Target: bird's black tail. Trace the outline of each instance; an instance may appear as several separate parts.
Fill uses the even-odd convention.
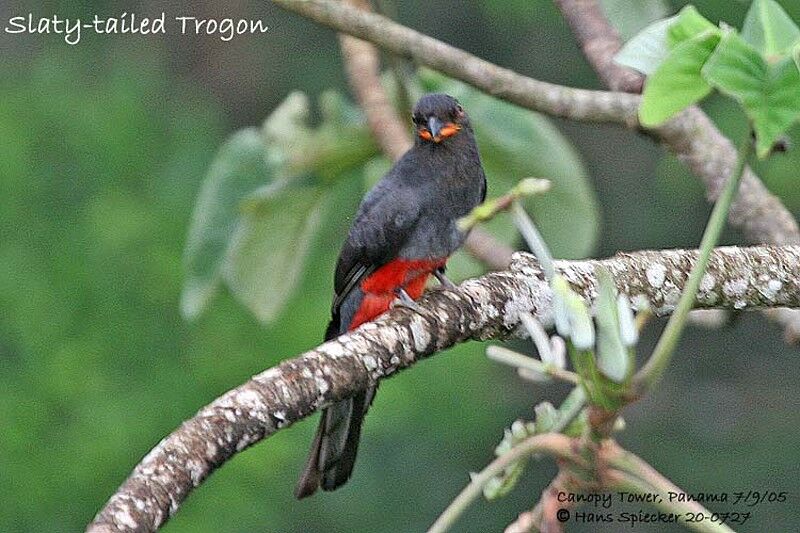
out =
[[[314,494],[318,488],[328,491],[333,490],[344,484],[351,476],[355,462],[363,420],[378,386],[373,386],[349,399],[337,402],[324,410],[304,469],[295,489],[295,496],[300,499]]]

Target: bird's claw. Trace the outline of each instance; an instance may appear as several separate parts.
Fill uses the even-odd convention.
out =
[[[414,311],[420,314],[424,314],[425,312],[423,308],[412,299],[404,289],[400,288],[395,291],[397,296],[397,297],[394,301],[394,306],[405,307]]]
[[[457,286],[445,275],[443,267],[439,269],[436,269],[433,273],[436,278],[444,289],[453,291],[457,290]]]

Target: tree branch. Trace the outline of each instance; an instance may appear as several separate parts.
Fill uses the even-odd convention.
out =
[[[179,508],[181,502],[215,470],[235,454],[325,406],[348,397],[369,384],[390,376],[429,355],[469,339],[502,338],[517,329],[520,313],[531,313],[545,324],[551,323],[551,293],[533,256],[517,252],[508,271],[497,272],[463,282],[458,291],[432,290],[417,302],[426,312],[422,315],[405,308],[395,308],[377,320],[266,371],[221,396],[159,443],[139,464],[86,530],[92,533],[156,531]],[[744,309],[783,306],[800,308],[800,246],[764,247],[745,248],[727,247],[714,250],[698,299],[698,307]],[[606,260],[556,262],[556,267],[580,294],[590,301],[596,296],[595,266],[602,265],[612,273],[619,290],[638,300],[645,299],[658,313],[668,313],[674,305],[696,257],[696,251],[674,250],[621,254]]]
[[[617,31],[606,18],[601,5],[595,0],[554,0],[575,36],[585,56],[605,85],[613,90],[634,93],[641,93],[644,79],[642,75],[614,62],[614,57],[621,47],[620,37]]]
[[[633,127],[639,126],[636,116],[639,100],[639,96],[621,93],[570,88],[533,79],[498,66],[438,40],[403,26],[377,14],[365,12],[347,5],[326,0],[309,0],[300,2],[293,0],[272,0],[275,4],[337,31],[351,35],[370,42],[399,56],[411,58],[416,62],[468,83],[489,94],[527,108],[574,120],[597,122],[623,123]]]
[[[380,82],[380,62],[378,53],[374,46],[368,42],[342,34],[340,40],[345,69],[351,87],[356,99],[366,116],[368,126],[386,156],[396,161],[410,148],[412,141],[405,122],[401,121]],[[345,0],[346,3],[365,11],[370,11],[369,0]]]

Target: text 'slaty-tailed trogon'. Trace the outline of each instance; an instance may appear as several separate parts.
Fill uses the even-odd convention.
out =
[[[449,256],[462,245],[467,236],[457,228],[457,221],[485,199],[486,182],[474,136],[466,113],[454,98],[443,94],[430,94],[421,98],[414,108],[412,120],[416,129],[415,144],[365,197],[361,204],[340,255],[335,274],[335,293],[332,308],[332,318],[325,335],[326,341],[353,329],[387,311],[396,299],[419,298],[430,275],[435,273],[440,279]],[[362,422],[376,392],[375,385],[349,399],[335,403],[324,410],[306,466],[294,493],[299,498],[309,496],[319,488],[333,490],[345,483],[353,471]]]

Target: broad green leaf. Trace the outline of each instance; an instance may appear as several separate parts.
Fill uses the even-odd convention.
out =
[[[267,155],[269,162],[281,173],[276,177],[279,179],[292,174],[292,160],[291,155],[304,149],[304,140],[311,136],[311,130],[307,125],[310,113],[310,108],[308,98],[304,93],[296,91],[289,94],[283,101],[264,121],[261,128],[265,144],[268,148]]]
[[[617,63],[633,68],[647,75],[651,75],[672,55],[671,51],[675,49],[684,42],[707,32],[719,34],[720,30],[698,12],[692,5],[683,8],[677,15],[653,23],[624,45],[622,49],[614,58]]]
[[[753,46],[769,61],[776,61],[780,59],[800,42],[800,29],[781,6],[780,4],[773,0],[754,0],[747,14],[742,31],[742,38]]]
[[[235,230],[238,216],[238,205],[242,198],[272,178],[274,172],[265,159],[265,147],[258,129],[250,128],[234,134],[219,150],[208,172],[198,197],[188,235],[184,258],[187,272],[187,276],[181,298],[181,312],[187,320],[195,319],[200,315],[216,292],[220,281],[220,270],[228,246],[228,242]]]
[[[525,203],[526,210],[535,220],[554,256],[564,258],[586,257],[593,249],[597,241],[599,222],[599,213],[596,198],[587,178],[587,172],[578,154],[566,138],[545,117],[498,100],[460,83],[424,70],[422,77],[427,89],[449,93],[459,99],[468,113],[475,132],[488,182],[488,197],[499,196],[511,189],[521,178],[540,177],[552,180],[552,190]],[[508,244],[516,247],[520,237],[509,216],[501,214],[483,227]],[[454,278],[479,274],[484,269],[462,251],[448,264]]]
[[[800,72],[792,59],[786,58],[774,64],[768,64],[755,48],[732,31],[726,34],[703,70],[704,77],[714,86],[724,93],[739,101],[753,124],[757,139],[757,154],[761,159],[769,154],[774,143],[800,116]]]
[[[664,0],[602,0],[601,5],[607,17],[625,40],[632,37],[652,22],[666,17],[670,10],[668,3]]]
[[[366,126],[362,113],[339,93],[335,91],[326,91],[319,97],[319,104],[322,120],[319,126],[308,139],[300,158],[305,161],[302,171],[310,172],[329,183],[349,174],[346,171],[363,164],[381,153],[374,137]]]
[[[708,32],[720,34],[720,29],[700,14],[694,6],[690,5],[685,7],[680,11],[674,24],[669,27],[667,34],[668,45],[670,49],[674,49],[683,42]]]
[[[617,292],[610,271],[599,266],[596,270],[598,281],[598,297],[596,301],[596,312],[595,317],[597,337],[596,347],[597,368],[608,378],[617,383],[623,382],[629,374],[630,366],[630,360],[628,352],[622,341],[619,317]]]
[[[330,207],[328,189],[315,185],[302,185],[297,182],[286,182],[282,184],[274,184],[258,191],[254,197],[248,198],[243,214],[234,234],[222,271],[225,280],[235,297],[242,303],[262,322],[269,322],[276,317],[294,291],[300,279],[305,260],[325,214]]]
[[[677,19],[677,15],[653,23],[647,27],[626,43],[614,58],[617,63],[634,69],[647,75],[652,74],[666,58],[669,53],[667,34],[669,28]]]
[[[334,181],[348,170],[363,163],[378,153],[378,148],[373,137],[364,126],[363,117],[356,108],[335,91],[326,91],[319,97],[319,107],[322,118],[317,128],[308,127],[310,112],[307,96],[299,92],[291,93],[265,121],[262,127],[264,138],[268,148],[269,160],[279,171],[276,179],[287,178],[310,173],[328,182]]]
[[[639,117],[643,126],[652,127],[659,125],[685,108],[706,96],[711,90],[711,86],[701,75],[701,69],[721,39],[716,32],[707,32],[691,38],[677,45],[666,59],[652,75],[647,78],[644,89],[642,102],[639,109]]]

